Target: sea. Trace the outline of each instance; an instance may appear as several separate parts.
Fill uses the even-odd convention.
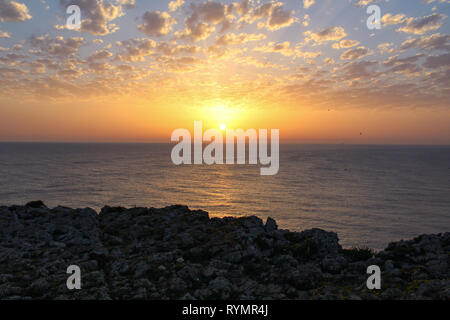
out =
[[[98,211],[105,205],[129,207],[161,207],[178,204],[208,211],[211,217],[256,215],[264,220],[271,217],[277,221],[279,228],[297,231],[315,228],[336,232],[343,247],[368,247],[381,251],[389,242],[413,238],[421,234],[450,232],[450,146],[348,145],[308,145],[280,144],[280,166],[278,175],[264,176],[260,174],[260,165],[175,165],[171,160],[172,144],[118,143],[0,143],[0,205],[20,205],[32,200],[42,200],[48,207],[63,206],[78,208],[90,207]]]

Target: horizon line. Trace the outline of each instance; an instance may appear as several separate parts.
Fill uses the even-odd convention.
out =
[[[372,143],[368,142],[364,143],[344,142],[302,142],[280,141],[280,145],[342,145],[365,146],[446,146],[450,146],[450,143],[397,143],[393,142],[381,143]],[[141,141],[30,141],[26,140],[10,141],[4,141],[0,140],[0,144],[22,144],[20,143],[27,144],[152,144],[171,145],[175,145],[175,142]],[[204,142],[203,144],[208,145],[208,142]]]

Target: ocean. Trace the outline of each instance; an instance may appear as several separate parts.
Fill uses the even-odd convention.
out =
[[[412,238],[420,234],[446,232],[450,231],[450,146],[315,145],[280,145],[280,172],[273,176],[260,176],[260,165],[173,165],[170,157],[172,144],[106,144],[58,143],[0,143],[0,205],[23,204],[32,200],[43,200],[47,206],[90,207],[98,211],[105,205],[131,207],[135,206],[160,207],[176,204],[188,205],[192,209],[202,209],[209,212],[212,217],[257,215],[265,220],[269,216],[276,220],[280,228],[296,231],[314,228],[337,232],[343,247],[368,247],[381,250],[391,241]]]

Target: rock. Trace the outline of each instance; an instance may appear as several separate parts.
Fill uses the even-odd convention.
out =
[[[348,264],[346,259],[343,257],[338,255],[334,256],[327,255],[324,259],[323,259],[321,264],[324,271],[327,272],[334,274],[338,274],[339,273],[346,268]]]
[[[136,279],[144,277],[150,269],[149,264],[143,261],[137,264],[135,269],[134,278]]]
[[[181,296],[181,300],[189,300],[193,301],[191,300],[196,300],[194,296],[192,296],[189,292],[187,293],[182,297]]]
[[[384,268],[386,273],[390,273],[394,270],[394,266],[392,260],[387,260],[386,262],[385,260]]]
[[[93,258],[100,259],[104,259],[108,257],[109,253],[108,249],[104,247],[96,247],[90,252],[90,256]]]
[[[191,211],[185,206],[174,206],[163,208],[140,208],[104,207],[98,216],[91,208],[75,209],[60,207],[49,209],[41,202],[32,202],[24,206],[0,207],[0,299],[188,299],[443,299],[450,299],[449,267],[450,233],[420,236],[412,240],[393,242],[385,250],[374,252],[367,249],[342,250],[336,233],[317,229],[294,232],[278,229],[276,221],[269,217],[264,224],[258,217],[212,218],[203,210]],[[366,285],[368,265],[382,266],[382,291],[368,291]],[[82,290],[70,291],[66,288],[67,268],[70,264],[81,267]]]
[[[400,299],[402,295],[402,293],[400,289],[396,288],[389,288],[385,290],[384,290],[381,295],[384,299],[390,300],[395,299]]]
[[[40,296],[46,293],[50,286],[47,280],[43,278],[42,278],[35,280],[30,286],[30,287],[28,291],[34,296]]]
[[[38,201],[32,201],[28,202],[25,206],[27,207],[34,208],[42,208],[42,207],[46,208],[45,204],[40,200],[36,200]]]
[[[278,229],[278,227],[276,221],[270,217],[268,217],[266,221],[265,228],[266,231],[270,232]]]
[[[174,277],[169,283],[169,290],[170,290],[176,294],[183,292],[187,289],[188,286],[184,280],[178,277]]]
[[[213,293],[214,294],[218,295],[219,298],[224,299],[228,299],[231,288],[231,284],[226,278],[222,277],[217,277],[209,283],[209,288]]]

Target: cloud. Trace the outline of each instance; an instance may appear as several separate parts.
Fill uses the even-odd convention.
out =
[[[360,0],[354,5],[357,7],[363,7],[368,5],[372,3],[376,3],[380,1],[378,0]],[[385,0],[388,1],[390,0]]]
[[[51,38],[48,34],[44,36],[38,36],[40,37],[33,36],[29,39],[29,43],[34,47],[40,49],[40,52],[51,56],[55,56],[61,58],[68,58],[76,54],[81,46],[84,44],[84,39],[80,37],[76,37],[66,38],[59,36],[55,38]]]
[[[112,21],[124,15],[124,8],[129,8],[134,5],[134,1],[130,1],[126,0],[120,1],[115,5],[111,2],[106,0],[60,0],[64,8],[70,5],[78,5],[81,10],[83,19],[81,25],[81,32],[86,32],[95,35],[104,36],[113,33],[120,28],[115,24]],[[64,26],[60,26],[57,28],[64,28]]]
[[[352,49],[350,49],[346,51],[341,55],[340,59],[345,60],[354,60],[359,59],[370,54],[370,51],[366,48],[362,46],[360,46],[360,47]]]
[[[149,39],[131,39],[129,40],[116,42],[120,49],[120,53],[116,55],[115,60],[130,62],[135,62],[144,61],[146,57],[152,55],[152,57],[163,56],[173,56],[181,54],[194,54],[200,51],[199,47],[192,45],[177,44],[164,42],[158,43],[156,41]]]
[[[25,4],[7,0],[0,0],[0,22],[22,22],[30,19],[33,17],[29,13],[27,6]]]
[[[396,49],[392,48],[393,44],[391,43],[382,43],[377,46],[381,54],[389,53],[393,53],[395,50]]]
[[[416,63],[425,55],[421,54],[418,54],[413,56],[402,58],[397,57],[399,56],[393,56],[388,59],[383,63],[385,67],[390,67],[388,73],[396,73],[410,75],[414,74],[421,71],[421,69]]]
[[[241,16],[243,16],[247,14],[250,10],[251,5],[251,1],[249,0],[243,0],[240,2],[236,2],[232,3],[231,7],[231,11],[234,12],[234,11],[238,13]]]
[[[197,65],[201,64],[201,60],[197,58],[193,57],[185,56],[187,57],[171,58],[166,61],[164,61],[164,63],[167,69],[167,71],[172,72],[176,72],[174,73],[180,72],[184,73],[185,72],[191,72],[195,70]]]
[[[258,23],[258,27],[273,31],[289,26],[295,21],[293,12],[284,10],[282,2],[273,2],[260,5],[253,8],[251,6],[253,2],[248,0],[241,0],[243,1],[233,3],[226,5],[219,2],[210,1],[198,4],[194,3],[190,5],[191,14],[185,20],[185,27],[183,31],[175,32],[176,38],[187,38],[195,42],[206,39],[215,31],[217,26],[220,26],[219,32],[223,33],[232,28],[238,23],[242,27],[248,23],[252,24],[256,21],[263,20]]]
[[[442,55],[436,56],[431,56],[427,57],[426,62],[422,65],[428,68],[432,68],[434,69],[444,67],[450,67],[450,53],[447,53]]]
[[[437,13],[432,14],[421,18],[408,18],[404,19],[403,24],[397,31],[407,33],[411,33],[419,35],[426,33],[430,31],[433,31],[441,27],[442,21],[445,17],[443,14]]]
[[[142,18],[142,24],[139,25],[138,28],[140,31],[149,36],[162,36],[167,34],[172,30],[172,25],[176,23],[175,19],[171,18],[170,14],[166,12],[152,11],[146,11]]]
[[[200,51],[200,47],[193,45],[184,45],[182,44],[178,45],[169,43],[161,42],[163,43],[158,43],[156,47],[156,52],[160,53],[167,56],[174,56],[180,54],[194,54],[199,52]]]
[[[420,38],[415,38],[404,41],[401,46],[401,49],[406,50],[412,48],[416,48],[432,50],[443,50],[450,51],[450,35],[445,34],[441,36],[440,32],[429,36],[424,36]]]
[[[170,1],[168,6],[170,11],[170,12],[174,12],[175,11],[184,4],[184,0],[173,0],[175,1]]]
[[[266,46],[257,47],[253,50],[266,53],[279,53],[285,56],[292,56],[294,52],[290,45],[290,41],[287,41],[278,43],[273,42],[269,42]]]
[[[144,61],[146,56],[147,56],[154,52],[155,48],[157,47],[157,43],[153,40],[149,39],[129,39],[131,40],[119,41],[118,40],[117,44],[121,52],[116,55],[116,60],[123,61],[133,62],[140,61]]]
[[[106,50],[100,50],[96,51],[89,56],[88,59],[89,62],[93,62],[106,59],[112,56],[112,53]]]
[[[262,19],[266,19],[265,28],[272,31],[287,27],[294,23],[295,19],[294,20],[293,12],[284,10],[282,2],[272,2],[258,6],[260,7],[255,8],[251,17],[251,22]],[[264,27],[264,24],[261,24],[260,27]]]
[[[450,1],[446,0],[423,0],[421,1],[427,4],[430,4],[436,1],[438,1],[440,3],[447,3],[445,2],[449,3]]]
[[[131,9],[135,7],[135,0],[116,0],[116,2],[117,2],[124,7],[128,9]]]
[[[310,16],[307,14],[305,14],[303,18],[303,22],[302,23],[304,27],[305,25],[305,27],[309,26],[310,22]]]
[[[301,47],[301,45],[297,45],[295,49],[295,57],[301,57],[308,60],[307,61],[307,62],[312,63],[312,59],[322,56],[322,52],[318,51],[320,52],[303,51]]]
[[[305,9],[309,9],[311,6],[315,4],[315,0],[303,0],[303,5]]]
[[[315,98],[304,103],[316,107],[328,104],[365,106],[368,97],[374,99],[367,106],[378,105],[382,102],[384,106],[418,105],[431,96],[433,105],[448,105],[449,89],[450,73],[449,69],[450,35],[435,32],[425,33],[446,23],[445,16],[436,14],[421,18],[409,18],[402,13],[388,13],[387,3],[382,21],[384,26],[395,26],[385,30],[388,40],[373,44],[373,49],[362,47],[364,36],[356,32],[361,21],[357,18],[353,24],[340,20],[324,30],[320,28],[317,19],[312,19],[304,8],[315,9],[310,5],[320,5],[318,1],[297,1],[298,18],[279,0],[223,0],[167,1],[168,9],[155,5],[154,9],[143,9],[138,22],[132,17],[121,19],[129,8],[141,2],[125,0],[62,0],[58,2],[82,4],[83,32],[101,35],[111,34],[123,24],[136,24],[129,30],[135,36],[127,39],[127,32],[107,37],[70,38],[45,35],[25,39],[21,32],[17,33],[9,26],[0,30],[0,37],[13,33],[14,41],[6,48],[0,48],[0,62],[7,77],[0,79],[3,97],[13,92],[15,96],[45,95],[57,98],[83,92],[83,96],[113,94],[132,92],[137,95],[160,89],[165,99],[178,99],[174,92],[183,91],[183,100],[192,98],[183,89],[207,96],[225,92],[237,100],[246,94],[258,97],[291,103],[281,90],[286,86],[298,87],[295,93]],[[298,35],[267,32],[291,25],[297,29],[308,24],[314,28]],[[42,0],[43,6],[31,7],[25,0],[15,0],[27,4],[35,20],[38,9],[45,10],[45,5],[53,2]],[[189,82],[183,81],[172,73],[199,71],[189,75]],[[321,49],[318,44],[326,44],[342,51]],[[408,29],[407,35],[395,32],[398,28]],[[299,71],[301,67],[309,66],[309,71]],[[407,50],[421,53],[412,56]],[[191,43],[203,39],[208,39],[203,43]],[[51,34],[62,34],[52,29]],[[397,8],[391,0],[389,6]],[[163,41],[154,37],[164,36]],[[150,16],[144,17],[147,10]],[[368,3],[376,1],[357,1]]]
[[[389,13],[382,17],[381,21],[384,26],[395,25],[402,25],[397,31],[407,33],[419,34],[423,34],[430,31],[433,31],[441,27],[442,21],[446,16],[442,14],[438,13],[434,13],[430,15],[424,17],[418,18],[409,18],[404,14],[399,14],[393,15]]]
[[[222,24],[222,31],[227,30],[230,26],[230,22],[227,17],[228,9],[223,3],[209,1],[204,3],[198,4],[193,3],[190,7],[191,11],[191,15],[185,20],[185,29],[181,32],[176,32],[175,35],[179,38],[187,38],[195,42],[206,39],[216,30],[215,25]]]
[[[310,31],[307,31],[304,33],[305,37],[305,41],[308,42],[313,41],[320,44],[324,42],[331,41],[336,41],[341,39],[347,36],[343,27],[337,26],[338,27],[333,27],[327,28],[317,33],[314,33]]]
[[[379,64],[375,61],[354,61],[343,66],[341,70],[345,81],[360,79],[372,78],[377,76],[377,72],[374,68]]]
[[[397,55],[392,57],[389,57],[384,63],[385,66],[391,67],[397,65],[413,63],[415,63],[421,58],[425,56],[422,54],[418,54],[413,56],[403,58],[399,58]]]
[[[381,21],[384,26],[395,25],[402,23],[405,20],[406,16],[405,14],[399,14],[393,15],[389,13],[387,14],[386,14],[382,17]]]
[[[12,35],[8,32],[7,32],[0,30],[0,38],[10,38],[11,36]]]
[[[282,6],[276,6],[273,10],[269,19],[268,20],[266,27],[270,30],[277,30],[286,27],[290,26],[294,21],[294,16],[293,18],[292,12],[283,10]]]
[[[223,22],[226,18],[227,11],[227,7],[223,4],[218,2],[214,2],[206,2],[202,4],[196,5],[193,6],[194,10],[194,15],[198,15],[202,21],[213,24],[218,24]]]
[[[418,66],[414,64],[410,63],[404,63],[406,64],[402,64],[395,66],[389,70],[389,73],[396,73],[410,75],[415,74],[422,71],[422,69]]]
[[[331,58],[325,58],[324,61],[325,64],[328,65],[333,65],[335,62],[335,60]]]
[[[360,44],[360,42],[355,40],[342,40],[338,43],[333,44],[333,48],[337,49],[344,48],[350,48],[356,46]]]
[[[265,39],[267,36],[264,34],[254,34],[242,33],[238,34],[232,33],[228,33],[217,38],[216,43],[216,44],[225,46],[229,45],[233,45],[246,43],[252,41],[259,41]]]

